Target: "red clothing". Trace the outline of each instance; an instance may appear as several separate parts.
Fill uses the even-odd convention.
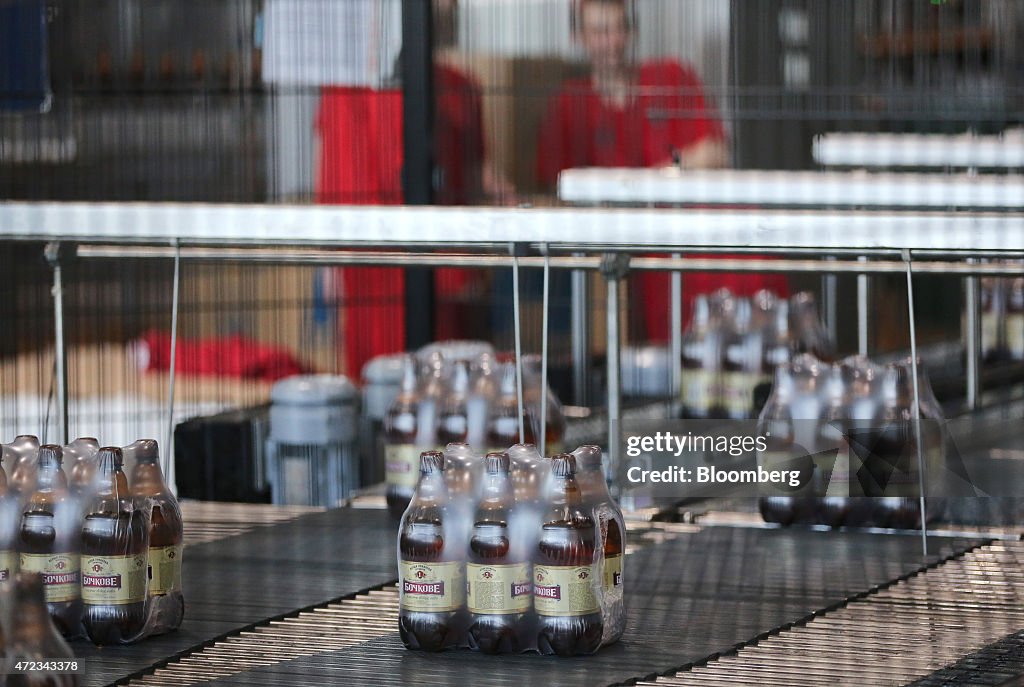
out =
[[[554,185],[560,170],[577,167],[651,167],[671,162],[673,150],[682,150],[706,138],[723,139],[724,135],[720,124],[705,102],[701,83],[695,74],[674,61],[648,62],[638,68],[636,95],[624,109],[617,109],[603,102],[589,79],[567,81],[550,103],[540,129],[537,152],[537,174],[539,182]]]
[[[683,150],[705,139],[724,139],[724,133],[716,115],[704,99],[702,84],[694,72],[671,60],[644,63],[638,68],[636,95],[623,110],[604,103],[589,79],[567,81],[552,99],[541,125],[537,151],[537,176],[541,183],[554,186],[561,170],[579,167],[651,167],[670,163],[674,150]],[[632,294],[637,310],[641,312],[645,337],[654,342],[667,341],[669,333],[669,274],[664,272],[642,272],[631,275]],[[785,277],[777,274],[683,273],[684,310],[688,311],[694,295],[726,287],[735,293],[748,295],[764,287],[786,296],[788,288]]]
[[[176,345],[176,368],[179,373],[255,379],[271,381],[306,372],[307,368],[286,349],[262,344],[238,335],[191,340],[179,338]],[[171,345],[169,332],[149,330],[139,338],[147,353],[145,371],[169,371]]]
[[[316,198],[318,203],[395,205],[403,202],[401,175],[403,152],[402,91],[343,87],[324,87],[315,123],[321,137],[321,156],[317,173]],[[481,92],[475,81],[449,66],[437,65],[434,72],[437,111],[435,117],[435,161],[440,177],[434,200],[440,204],[467,204],[478,196],[479,172],[484,156]],[[343,296],[347,314],[342,327],[346,353],[346,372],[357,376],[365,362],[378,354],[399,352],[405,349],[404,310],[404,272],[401,268],[361,267],[342,269]],[[467,289],[476,276],[471,270],[441,268],[434,271],[435,291],[439,301],[436,314],[435,333],[438,339],[459,338],[462,324],[455,308],[444,302]]]

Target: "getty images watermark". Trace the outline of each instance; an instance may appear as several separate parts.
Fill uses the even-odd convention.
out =
[[[863,423],[845,423],[811,420],[790,421],[781,437],[753,421],[703,420],[631,421],[623,423],[617,479],[625,495],[674,498],[785,496],[980,496],[986,495],[1019,496],[1021,480],[1010,480],[1006,472],[991,468],[991,461],[982,464],[963,459],[942,423],[928,420]]]

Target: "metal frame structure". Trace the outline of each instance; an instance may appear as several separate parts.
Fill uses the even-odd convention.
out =
[[[620,335],[618,300],[620,283],[628,270],[775,271],[838,274],[904,273],[909,281],[914,273],[969,275],[1020,275],[1022,264],[1005,259],[1024,254],[1024,213],[963,211],[775,210],[722,210],[615,208],[504,209],[488,208],[296,206],[110,203],[0,203],[0,240],[49,240],[51,244],[74,243],[79,257],[124,257],[205,261],[328,264],[442,265],[452,267],[501,267],[575,270],[579,274],[599,269],[607,279],[609,454],[613,475],[619,464],[618,436],[621,407],[618,384]],[[712,254],[748,251],[788,257],[746,260],[682,257],[683,252]],[[910,306],[912,355],[917,358],[912,291]],[[630,255],[660,250],[673,253],[665,258]],[[58,360],[64,356],[58,319]],[[519,292],[514,293],[514,308],[519,309]],[[549,302],[544,298],[545,322]]]

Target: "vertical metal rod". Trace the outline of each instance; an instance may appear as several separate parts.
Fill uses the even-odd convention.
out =
[[[610,271],[607,275],[606,318],[607,339],[606,343],[607,375],[608,433],[609,473],[612,479],[611,489],[614,496],[618,496],[621,487],[618,476],[620,455],[619,451],[621,432],[620,422],[621,416],[620,349],[619,314],[620,278],[618,274]]]
[[[548,354],[549,300],[550,263],[546,244],[542,249],[544,253],[543,278],[542,326],[541,381],[540,416],[540,434],[538,442],[542,455],[547,455],[546,427],[547,413],[547,392]]]
[[[966,368],[966,402],[968,409],[976,409],[979,403],[980,383],[981,335],[979,278],[971,276],[964,279],[965,306],[964,330],[962,334],[965,348]],[[969,258],[967,262],[976,262],[976,259]]]
[[[172,299],[168,393],[167,435],[164,450],[162,454],[163,463],[162,468],[165,479],[173,482],[170,470],[173,447],[174,417],[176,370],[176,354],[180,288],[180,260],[181,254],[179,241],[175,239],[171,242],[175,249],[172,289]],[[171,488],[175,489],[172,483]]]
[[[838,340],[837,333],[838,325],[837,308],[838,310],[837,295],[837,276],[833,274],[829,274],[822,277],[823,296],[825,315],[825,324],[831,340],[834,342]],[[826,261],[835,261],[835,256],[827,256]]]
[[[57,403],[59,411],[59,419],[60,425],[56,434],[61,444],[65,445],[69,443],[69,409],[66,343],[65,339],[63,298],[62,269],[60,259],[60,242],[53,242],[46,245],[44,253],[53,270],[53,284],[51,292],[54,304],[55,326],[55,376]]]
[[[433,13],[431,0],[406,0],[401,2],[402,44],[399,59],[402,83],[402,185],[404,202],[409,205],[429,205],[434,203],[434,129],[435,97],[433,79]],[[434,340],[434,324],[435,296],[433,270],[428,267],[405,268],[404,296],[405,340],[407,350],[414,350]],[[360,372],[348,371],[355,376]]]
[[[924,453],[921,441],[919,382],[918,367],[919,363],[917,346],[913,287],[910,251],[905,249],[902,254],[906,265],[906,274],[908,309],[911,350],[911,366],[913,389],[913,407],[912,420],[914,424],[914,430],[919,472],[919,501],[921,524],[922,550],[923,557],[928,555],[926,508],[925,495],[925,486],[926,482],[925,473]]]
[[[672,271],[670,277],[670,332],[669,336],[670,346],[670,389],[674,398],[678,398],[681,391],[681,380],[682,372],[681,368],[682,352],[682,273],[678,271]],[[680,258],[681,254],[675,253],[671,255],[675,260]]]
[[[512,252],[513,299],[514,321],[514,342],[516,361],[516,375],[517,387],[519,443],[525,443],[524,403],[523,394],[522,361],[522,348],[520,306],[519,269],[519,261],[513,245]]]
[[[857,319],[858,353],[863,356],[867,356],[869,352],[868,337],[869,289],[868,275],[862,274],[857,276]],[[859,261],[866,262],[867,258],[863,256],[858,258]]]
[[[572,270],[571,275],[571,327],[574,401],[576,405],[585,406],[589,405],[588,382],[588,374],[590,366],[590,330],[589,287],[588,273],[584,270]]]

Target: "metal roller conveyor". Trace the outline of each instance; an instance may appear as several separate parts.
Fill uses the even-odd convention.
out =
[[[304,516],[211,543],[189,546],[185,559],[187,617],[180,631],[131,646],[96,649],[80,642],[72,645],[89,669],[86,684],[190,685],[195,684],[281,685],[325,681],[359,684],[463,684],[474,674],[494,685],[593,685],[647,679],[714,657],[800,622],[813,632],[782,632],[805,642],[787,640],[780,655],[803,652],[800,646],[828,647],[833,633],[850,632],[850,626],[831,620],[851,608],[868,608],[872,613],[850,616],[850,623],[891,623],[895,631],[912,634],[919,619],[913,612],[916,593],[936,603],[957,604],[964,577],[988,572],[1010,549],[1000,544],[957,558],[989,540],[933,537],[929,543],[930,557],[922,560],[917,536],[831,533],[795,528],[789,530],[636,523],[626,564],[629,622],[624,640],[589,657],[565,660],[533,655],[497,658],[462,650],[433,654],[406,651],[398,639],[394,525],[385,512],[339,509]],[[941,607],[930,622],[955,625],[981,618],[981,613],[968,613],[967,621]],[[988,621],[989,635],[1013,624],[1014,617]],[[1005,575],[1000,597],[1006,600],[1019,576]],[[882,643],[862,642],[865,657],[884,650]],[[973,646],[988,643],[986,633],[968,635]],[[932,665],[918,662],[908,666],[926,676]],[[906,604],[889,591],[910,589]],[[956,649],[942,645],[943,657]],[[814,621],[826,609],[838,609]]]
[[[1024,542],[1014,541],[986,545],[809,621],[743,647],[733,654],[656,680],[637,683],[651,687],[667,685],[730,685],[754,683],[817,686],[840,684],[931,685],[962,684],[996,685],[1013,682],[1024,670],[1024,574]]]

